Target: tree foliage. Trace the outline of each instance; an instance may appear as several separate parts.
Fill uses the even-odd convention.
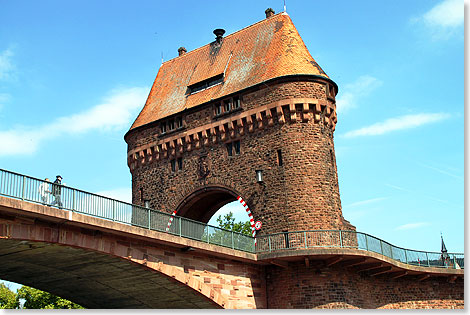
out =
[[[17,309],[22,308],[27,309],[73,309],[84,308],[79,305],[70,301],[40,290],[26,286],[22,286],[16,293],[10,290],[4,283],[0,282],[0,309]],[[20,302],[24,302],[22,307]]]
[[[16,293],[15,293],[8,288],[4,283],[0,283],[0,309],[15,309],[19,308],[19,301],[18,301]]]
[[[229,230],[251,236],[251,225],[249,221],[244,222],[240,221],[239,222],[235,222],[235,218],[232,212],[229,212],[229,213],[222,217],[220,214],[216,220],[218,223],[220,228],[221,228]]]
[[[21,299],[25,300],[23,308],[28,309],[73,309],[84,308],[79,305],[70,301],[40,290],[26,286],[22,286],[18,291],[17,296],[17,300]]]

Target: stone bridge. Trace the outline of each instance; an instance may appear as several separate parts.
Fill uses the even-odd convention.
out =
[[[331,248],[280,251],[262,254],[253,254],[129,225],[15,199],[0,197],[0,278],[41,289],[71,300],[88,308],[228,308],[232,309],[275,308],[322,308],[345,307],[354,308],[463,307],[463,270],[411,266],[375,253],[355,249]],[[291,284],[293,278],[303,286],[301,291]]]

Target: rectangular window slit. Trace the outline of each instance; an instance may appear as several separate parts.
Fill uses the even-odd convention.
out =
[[[278,164],[279,166],[283,166],[282,153],[283,152],[279,149],[278,151],[277,149],[277,156]]]

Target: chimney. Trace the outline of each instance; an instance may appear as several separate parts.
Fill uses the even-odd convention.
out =
[[[179,49],[178,47],[178,52],[179,56],[180,56],[186,53],[187,51],[185,47],[180,47]]]
[[[268,18],[274,15],[275,13],[275,11],[271,8],[269,8],[265,10],[266,18]]]
[[[212,32],[216,35],[216,39],[217,43],[221,43],[223,35],[224,35],[225,31],[224,29],[216,29]]]

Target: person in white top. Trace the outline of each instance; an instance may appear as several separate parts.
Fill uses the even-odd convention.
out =
[[[50,190],[50,186],[49,179],[45,177],[45,181],[41,183],[41,184],[39,187],[39,192],[43,204],[49,204],[49,197],[51,192]]]

